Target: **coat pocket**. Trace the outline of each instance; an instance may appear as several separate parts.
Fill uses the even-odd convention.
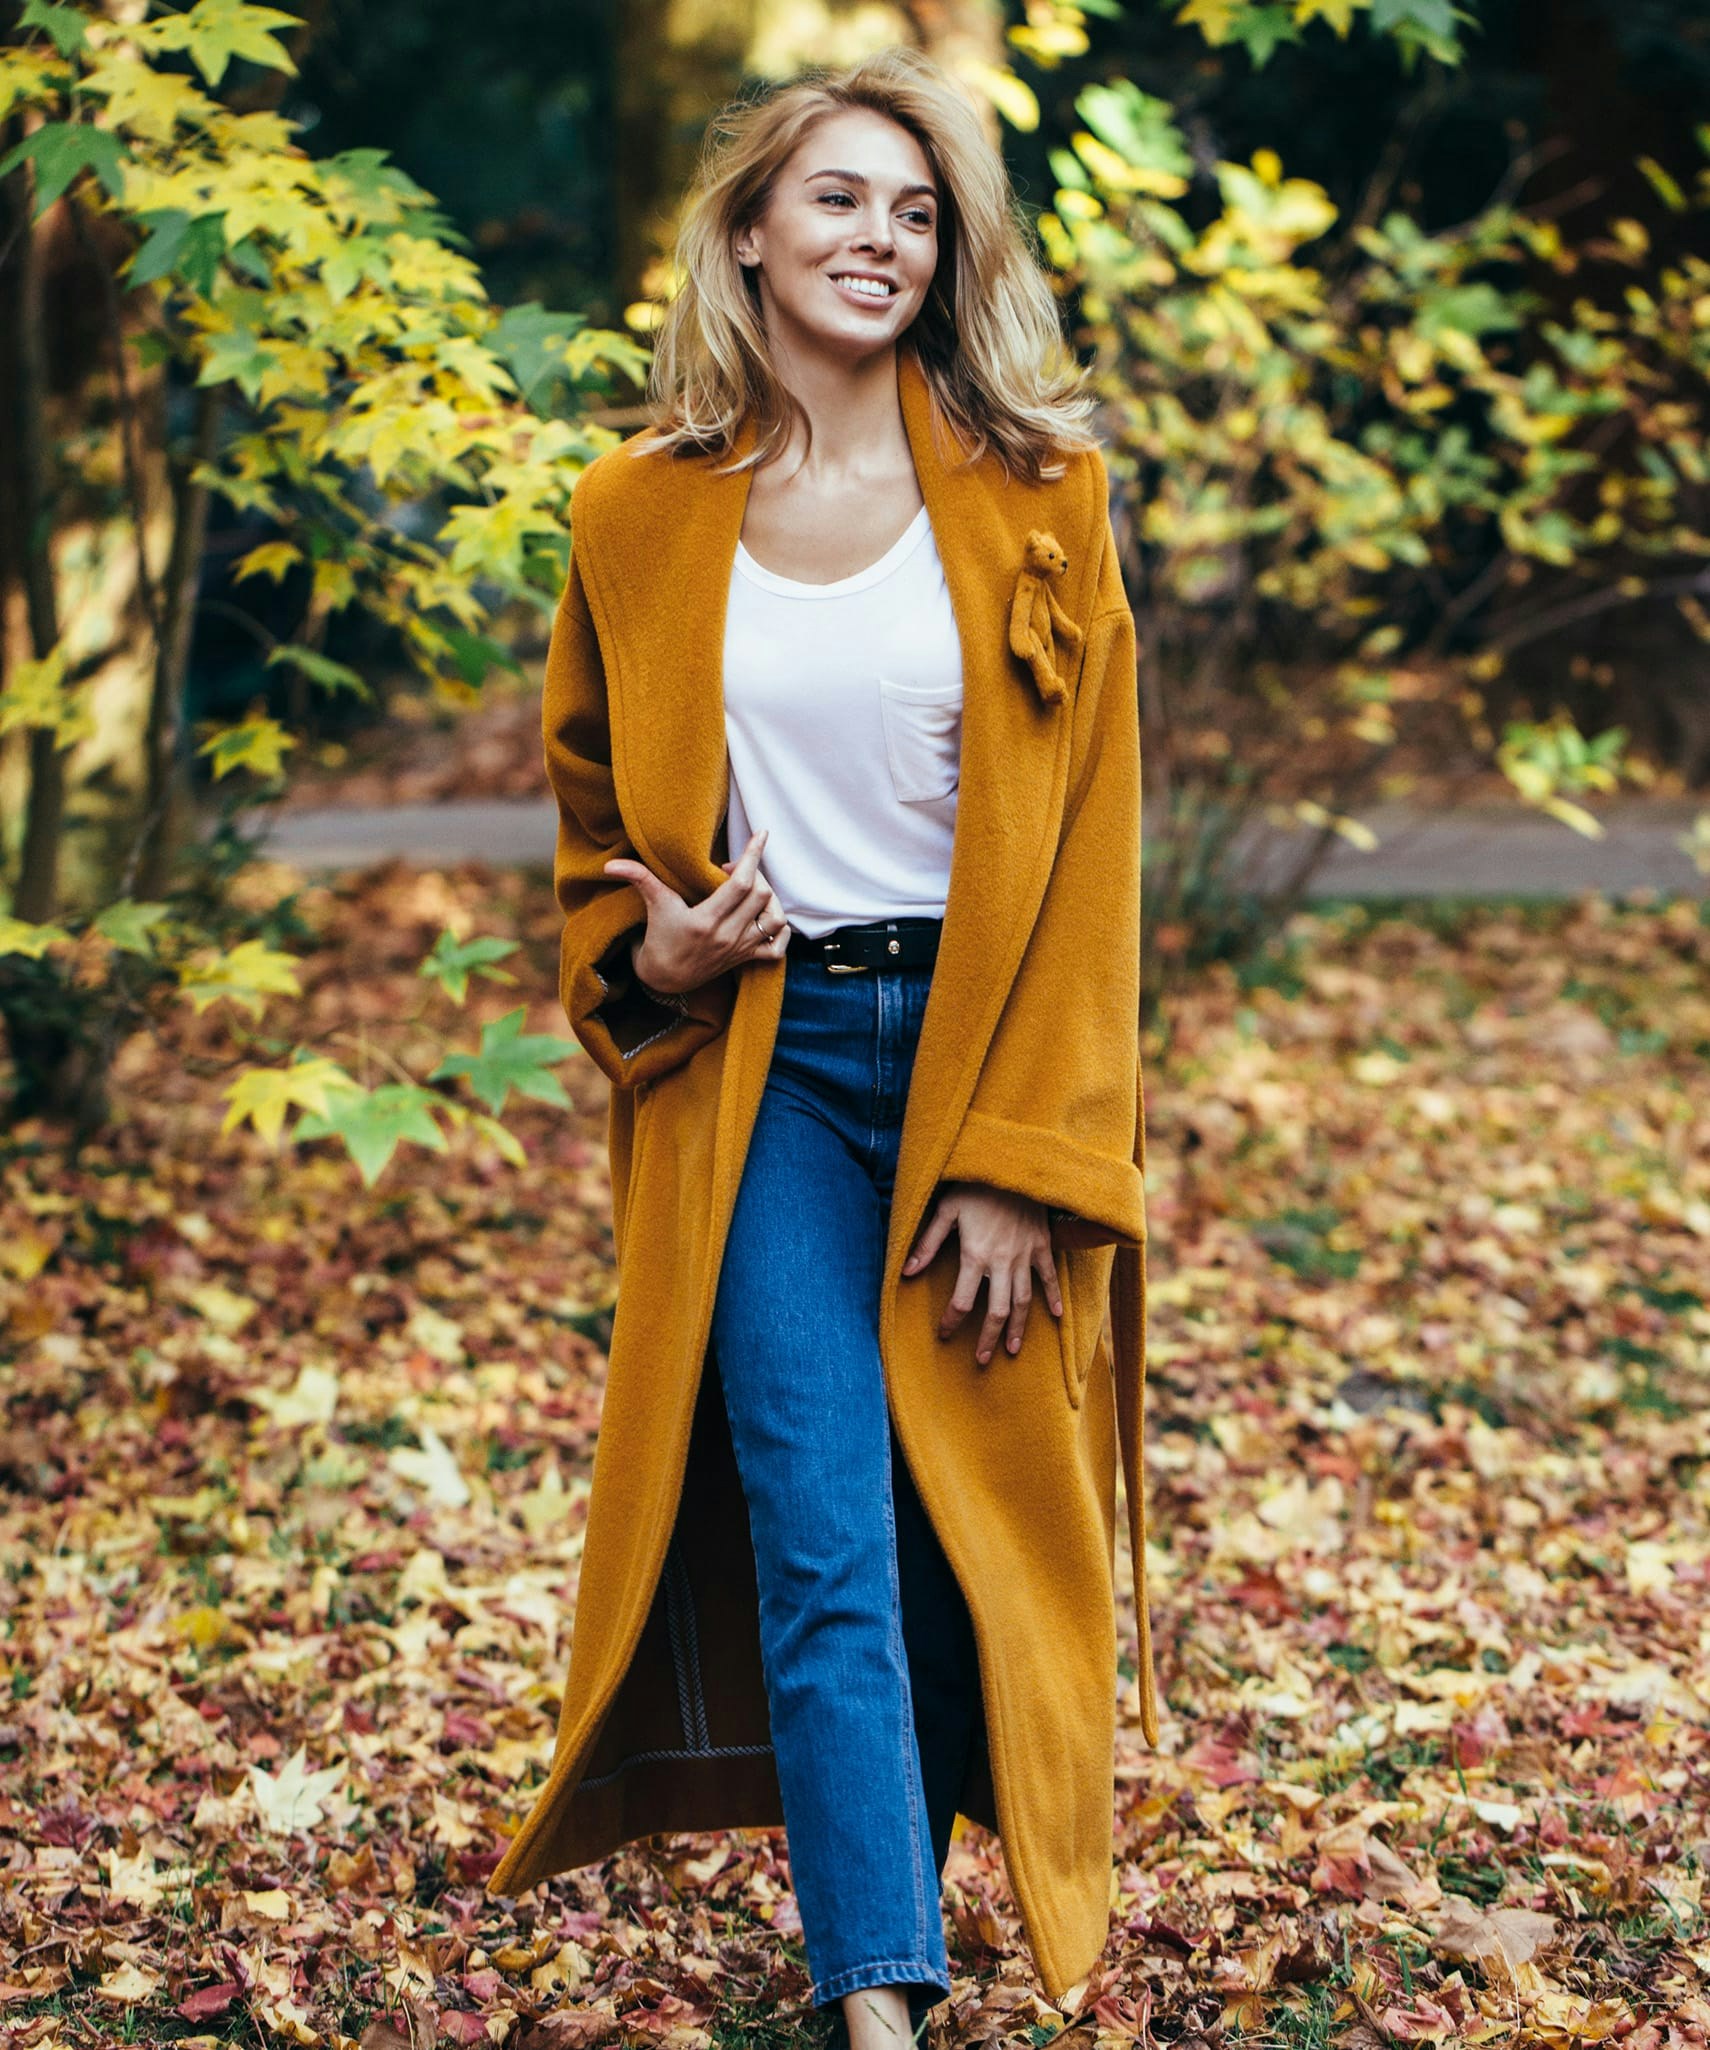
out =
[[[903,802],[928,802],[947,796],[958,787],[963,701],[963,685],[914,686],[881,676],[878,683],[888,765],[895,794]]]
[[[1057,1265],[1062,1314],[1058,1322],[1065,1386],[1071,1406],[1078,1408],[1083,1394],[1084,1378],[1079,1362],[1078,1277],[1073,1273],[1071,1256],[1065,1252],[1058,1258]]]
[[[1114,1244],[1063,1247],[1057,1252],[1056,1262],[1064,1313],[1058,1322],[1066,1394],[1072,1407],[1080,1408],[1102,1335],[1115,1253]]]

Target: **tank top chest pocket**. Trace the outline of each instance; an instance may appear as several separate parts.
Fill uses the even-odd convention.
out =
[[[958,787],[963,703],[963,684],[911,685],[880,676],[878,684],[888,766],[896,796],[902,802],[928,802],[947,796]]]

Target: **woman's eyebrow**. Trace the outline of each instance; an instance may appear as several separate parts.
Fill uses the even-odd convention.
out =
[[[865,186],[870,182],[865,175],[852,170],[828,168],[807,173],[807,183],[817,178],[832,177],[850,183]],[[915,183],[899,188],[898,198],[921,195],[937,198],[936,188],[932,184]]]

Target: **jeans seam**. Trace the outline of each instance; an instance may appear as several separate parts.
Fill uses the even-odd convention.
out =
[[[870,1100],[868,1146],[870,1162],[876,1160],[881,1142],[882,1113],[885,1091],[886,1058],[885,1035],[886,1018],[885,977],[880,974],[873,977],[874,996],[873,1067],[873,1088]]]
[[[885,1517],[887,1532],[887,1573],[890,1596],[890,1650],[900,1682],[899,1700],[902,1709],[898,1731],[906,1783],[916,1927],[915,1950],[922,1956],[930,1949],[923,1841],[927,1833],[920,1788],[921,1769],[910,1672],[903,1628],[893,1466],[894,1440],[890,1426],[888,1386],[884,1386],[881,1367],[881,1396],[885,1415],[886,1447]],[[879,1050],[881,1096],[875,1104],[875,1114],[888,1109],[889,1079],[884,977],[875,977],[879,987]],[[879,1274],[872,1279],[875,1297],[883,1287],[883,1257],[881,1252]],[[897,1023],[906,1023],[907,1005],[901,1003]]]
[[[888,1455],[885,1512],[888,1540],[888,1574],[891,1598],[890,1649],[901,1683],[899,1699],[903,1705],[898,1731],[907,1790],[917,1949],[923,1953],[929,1948],[922,1840],[925,1826],[919,1796],[918,1738],[913,1710],[912,1687],[902,1626],[900,1576],[898,1561],[893,1479],[889,1475]]]

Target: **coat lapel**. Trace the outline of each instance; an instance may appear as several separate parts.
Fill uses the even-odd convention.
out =
[[[1024,568],[1027,534],[1042,522],[1046,489],[1007,479],[993,457],[966,465],[959,447],[947,463],[935,438],[929,388],[911,352],[899,353],[899,390],[910,443],[957,621],[963,656],[964,700],[960,785],[944,925],[916,1055],[894,1189],[886,1278],[893,1283],[951,1149],[1020,963],[1048,880],[1065,797],[1070,723],[1064,704],[1043,702],[1030,671],[1010,647],[1009,623],[1017,580]]]
[[[967,464],[946,423],[935,430],[929,387],[911,350],[898,351],[899,398],[914,461],[955,613],[963,654],[964,710],[957,819],[940,954],[918,1046],[894,1194],[890,1270],[894,1276],[947,1156],[1026,945],[1047,882],[1064,800],[1069,740],[1068,699],[1048,700],[1011,644],[1011,615],[1031,533],[1054,517],[1048,488],[1005,478],[994,457]],[[722,682],[726,606],[751,473],[721,474],[714,457],[629,456],[627,444],[601,517],[599,545],[584,551],[583,572],[607,664],[614,771],[621,806],[641,859],[695,903],[725,880],[713,852],[729,797]],[[1078,565],[1077,588],[1090,594],[1092,565]],[[741,455],[753,444],[752,421],[737,442]]]
[[[730,579],[747,500],[750,471],[721,475],[710,457],[630,452],[645,445],[640,437],[605,459],[615,465],[610,515],[602,505],[599,545],[584,550],[582,568],[606,663],[614,774],[620,806],[639,856],[693,904],[725,880],[711,852],[729,794],[723,694],[723,646]],[[746,455],[755,431],[747,424],[735,452]]]

